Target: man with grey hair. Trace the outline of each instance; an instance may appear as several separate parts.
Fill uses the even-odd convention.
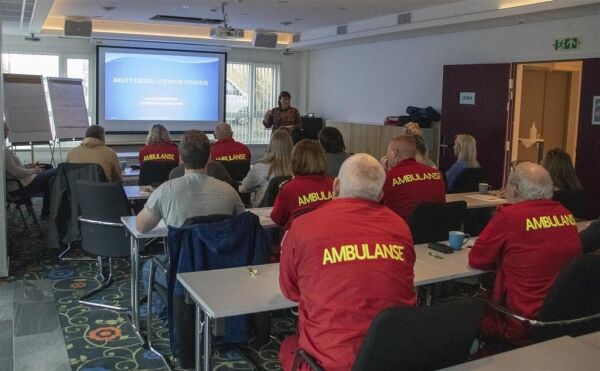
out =
[[[391,306],[412,306],[417,304],[413,287],[415,254],[410,230],[402,218],[380,203],[385,176],[383,168],[376,159],[367,154],[356,154],[344,161],[334,182],[334,199],[314,210],[295,219],[282,242],[279,282],[283,293],[288,299],[299,302],[299,336],[291,336],[285,339],[280,350],[280,359],[285,370],[291,369],[295,352],[299,347],[311,354],[324,369],[350,369],[370,323],[381,310]]]
[[[233,139],[233,133],[231,127],[228,123],[222,122],[217,124],[214,131],[215,140],[218,140],[211,145],[211,159],[217,161],[225,162],[234,161],[250,161],[251,157],[249,149],[245,144],[238,142]]]
[[[553,185],[550,175],[542,166],[529,162],[525,162],[518,165],[509,176],[506,188],[506,196],[510,205],[502,207],[490,221],[482,232],[469,253],[469,265],[480,270],[497,271],[492,296],[493,301],[529,318],[535,318],[546,297],[547,292],[562,269],[570,260],[581,253],[581,244],[573,215],[558,202],[552,201]],[[482,330],[487,337],[501,339],[517,345],[527,338],[527,329],[515,321],[511,321],[495,312],[491,311],[484,316]]]

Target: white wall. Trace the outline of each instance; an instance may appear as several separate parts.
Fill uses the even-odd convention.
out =
[[[441,109],[443,65],[532,61],[555,60],[600,57],[600,15],[585,17],[455,33],[319,50],[309,52],[307,71],[308,110],[329,119],[352,122],[382,123],[386,116],[404,114],[407,105]],[[553,47],[554,38],[581,36],[580,50],[571,52],[554,52]]]
[[[87,39],[49,37],[42,37],[42,41],[36,42],[26,41],[22,36],[6,35],[2,47],[2,52],[13,52],[36,53],[42,54],[47,53],[59,54],[65,57],[89,57],[91,61],[90,82],[91,102],[95,105],[95,86],[96,76],[95,71],[96,47]],[[281,64],[281,89],[289,91],[294,98],[300,96],[299,65],[300,55],[282,56],[280,51],[263,49],[235,48],[228,51],[228,61],[237,62],[276,63]],[[66,66],[61,66],[61,75],[65,74]],[[91,108],[93,121],[95,117],[95,107]],[[304,107],[298,107],[299,111],[304,112]],[[144,47],[143,43],[139,43],[139,47]]]

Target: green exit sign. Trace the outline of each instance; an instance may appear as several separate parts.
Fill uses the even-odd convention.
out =
[[[575,50],[579,49],[580,41],[581,40],[577,37],[567,37],[569,38],[565,38],[555,39],[554,46],[555,51],[570,50]]]

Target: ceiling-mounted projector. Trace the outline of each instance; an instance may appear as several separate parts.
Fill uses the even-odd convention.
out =
[[[210,29],[210,38],[225,39],[240,38],[244,38],[244,30],[235,28],[225,27],[214,27]]]

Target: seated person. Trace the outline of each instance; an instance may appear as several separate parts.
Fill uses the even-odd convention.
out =
[[[251,161],[251,155],[249,149],[245,144],[238,142],[233,139],[233,133],[229,124],[223,122],[216,125],[214,132],[216,142],[212,143],[211,148],[211,160],[218,161]]]
[[[454,146],[453,148],[455,156],[457,156],[457,161],[445,172],[448,192],[453,192],[457,181],[459,177],[466,168],[479,168],[480,166],[477,158],[476,141],[470,134],[460,134],[456,136]]]
[[[303,139],[294,146],[292,153],[292,170],[293,178],[289,181],[281,185],[270,216],[275,223],[282,226],[287,230],[294,218],[318,207],[322,204],[332,199],[333,178],[324,176],[326,168],[325,156],[319,144],[315,141],[307,139]]]
[[[559,203],[551,200],[552,194],[552,181],[548,173],[542,166],[528,162],[518,164],[509,176],[506,188],[506,198],[511,205],[501,207],[482,232],[469,253],[469,265],[475,268],[496,272],[496,276],[492,296],[494,302],[529,318],[535,318],[544,301],[546,294],[563,267],[572,259],[581,254],[581,244],[573,215]],[[500,339],[516,345],[527,339],[527,328],[518,323],[505,317],[497,312],[491,310],[484,315],[482,330],[486,337]]]
[[[28,165],[23,165],[15,153],[5,148],[5,169],[7,179],[14,179],[19,181],[23,187],[23,191],[27,197],[32,197],[41,193],[43,197],[42,217],[47,217],[49,212],[49,183],[52,176],[54,176],[56,169],[46,169],[42,166],[36,164]],[[8,181],[7,184],[7,193],[14,194],[21,192],[17,183]],[[4,125],[4,137],[7,138],[9,131],[8,127]]]
[[[307,214],[300,216],[293,222],[282,242],[279,283],[284,296],[298,303],[298,335],[289,336],[283,342],[280,349],[280,359],[284,370],[291,370],[295,352],[299,347],[311,354],[325,370],[350,370],[366,333],[374,317],[383,310],[392,306],[415,306],[416,300],[413,284],[415,256],[410,229],[405,222],[393,212],[379,203],[386,173],[376,159],[366,154],[355,154],[344,162],[334,183],[334,199]]]
[[[288,131],[284,129],[277,129],[272,135],[264,157],[256,162],[252,167],[247,175],[243,180],[239,188],[239,192],[252,193],[251,202],[252,207],[257,207],[261,201],[268,185],[270,179],[277,176],[284,176],[291,175],[291,154],[293,146],[292,140]]]
[[[428,157],[428,149],[424,139],[421,135],[413,134],[409,136],[411,136],[415,141],[417,151],[416,154],[415,159],[417,162],[433,168],[437,168],[436,164]]]
[[[387,163],[390,168],[387,173],[384,189],[383,204],[391,209],[407,221],[418,204],[425,203],[445,203],[445,188],[443,176],[439,170],[416,162],[416,143],[412,137],[405,135],[400,135],[392,140],[388,146]]]
[[[179,164],[179,151],[176,145],[172,143],[170,135],[167,129],[161,124],[154,124],[147,135],[146,145],[139,150],[139,164],[141,165],[147,161],[170,161]]]
[[[106,146],[105,141],[105,132],[103,127],[98,125],[90,125],[86,131],[85,136],[80,145],[72,149],[68,154],[66,160],[67,163],[97,163],[102,167],[108,181],[115,182],[122,182],[122,172],[117,155],[114,150]]]
[[[343,138],[339,130],[334,127],[323,127],[318,134],[318,139],[325,152],[325,155],[327,163],[327,169],[324,175],[335,177],[337,176],[342,163],[351,155],[345,152],[345,146]]]
[[[553,182],[555,191],[574,191],[581,190],[582,186],[580,181],[576,174],[574,167],[569,154],[559,148],[555,148],[547,152],[543,159],[541,164],[549,173]]]
[[[185,168],[185,175],[166,182],[159,186],[150,196],[141,212],[137,215],[136,226],[139,232],[146,232],[152,229],[163,219],[165,224],[176,227],[182,226],[186,219],[197,216],[206,216],[215,214],[224,215],[238,215],[246,210],[238,194],[227,183],[208,176],[206,168],[210,153],[210,143],[207,137],[203,132],[196,130],[190,130],[183,134],[179,147],[180,155]],[[156,309],[155,313],[164,313],[165,307],[157,295],[152,307]],[[167,285],[166,278],[161,270],[157,270],[156,282],[166,287]],[[149,260],[143,267],[143,281],[147,289],[149,266]]]

